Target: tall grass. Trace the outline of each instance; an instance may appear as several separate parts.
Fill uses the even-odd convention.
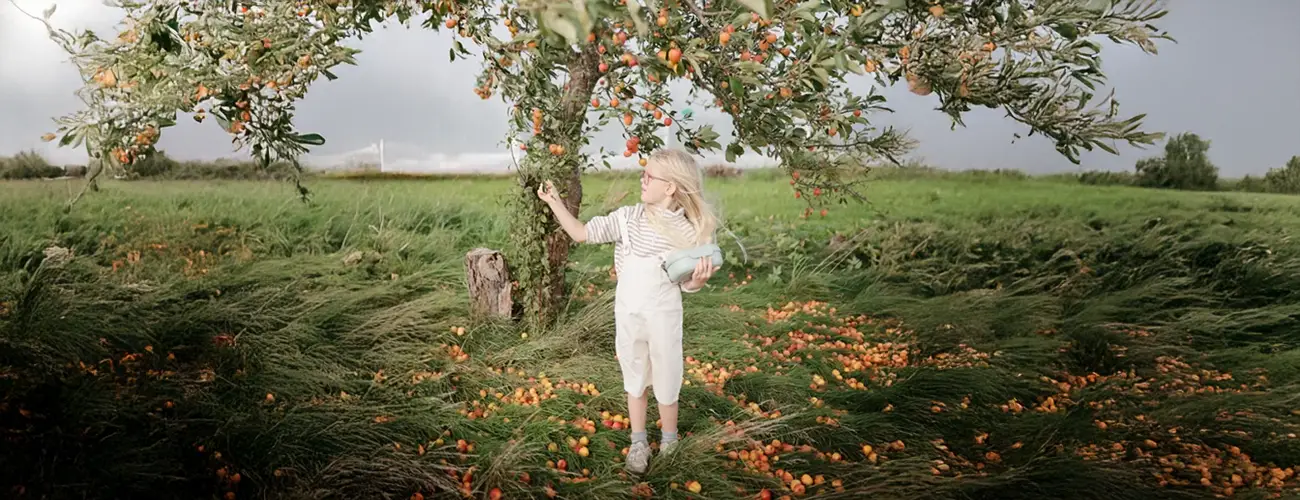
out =
[[[61,209],[68,188],[57,182],[0,183],[0,423],[8,439],[0,455],[0,487],[25,496],[116,498],[240,497],[293,498],[452,496],[543,497],[549,487],[565,498],[619,498],[648,491],[665,498],[752,498],[762,489],[794,495],[780,471],[810,478],[805,495],[829,498],[1182,498],[1296,493],[1293,468],[1300,460],[1295,394],[1300,394],[1297,249],[1288,242],[1300,226],[1300,203],[1283,196],[1161,192],[1005,175],[880,173],[867,190],[870,201],[808,218],[775,173],[751,172],[708,181],[750,257],[724,239],[731,262],[710,291],[686,297],[688,376],[682,395],[682,452],[658,458],[644,479],[619,473],[628,432],[604,427],[602,412],[627,415],[614,354],[609,249],[581,246],[569,269],[574,292],[563,321],[546,332],[468,316],[461,265],[465,251],[508,241],[501,202],[510,179],[312,179],[313,201],[301,203],[288,184],[255,182],[110,182],[67,215]],[[584,219],[635,197],[636,178],[614,172],[587,178]],[[743,450],[780,458],[750,471],[728,456]],[[851,370],[843,359],[867,352],[889,353],[872,368]],[[530,388],[554,397],[532,405],[502,401]],[[587,436],[586,458],[566,442]],[[596,421],[594,433],[574,427],[584,419]],[[1288,478],[1270,485],[1274,467]],[[1201,464],[1212,476],[1201,485]]]

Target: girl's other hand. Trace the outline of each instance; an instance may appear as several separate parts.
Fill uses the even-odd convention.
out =
[[[701,257],[692,275],[690,282],[692,289],[702,288],[716,271],[721,268],[712,265],[710,257]]]

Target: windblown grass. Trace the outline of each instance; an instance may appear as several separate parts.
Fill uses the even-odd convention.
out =
[[[765,488],[776,498],[1188,498],[1298,494],[1295,467],[1300,464],[1300,260],[1289,238],[1300,229],[1300,202],[1282,196],[1164,192],[987,174],[879,173],[868,205],[833,208],[828,217],[801,218],[802,208],[768,172],[709,180],[750,257],[724,237],[731,263],[706,293],[687,296],[687,381],[682,393],[682,446],[638,479],[620,473],[627,412],[613,350],[611,258],[606,248],[579,248],[569,270],[574,293],[563,321],[545,332],[468,316],[462,255],[476,246],[501,248],[508,236],[499,197],[508,192],[509,179],[312,180],[313,204],[300,203],[288,184],[249,182],[110,182],[68,215],[61,212],[67,189],[59,181],[0,183],[0,426],[5,432],[0,473],[7,495],[54,498],[388,498],[470,496],[601,498],[654,495],[665,498],[754,498]],[[635,179],[611,173],[589,178],[584,218],[626,202],[636,193]]]

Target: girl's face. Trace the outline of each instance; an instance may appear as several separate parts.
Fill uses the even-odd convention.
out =
[[[661,175],[659,166],[651,161],[642,171],[641,180],[641,200],[648,205],[653,205],[666,208],[676,190],[676,186]]]

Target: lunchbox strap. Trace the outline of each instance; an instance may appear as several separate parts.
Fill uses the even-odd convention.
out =
[[[742,252],[744,258],[744,262],[748,264],[748,257],[747,252],[744,246],[741,242],[739,238],[729,229],[725,227],[719,228],[731,235],[736,242]]]

